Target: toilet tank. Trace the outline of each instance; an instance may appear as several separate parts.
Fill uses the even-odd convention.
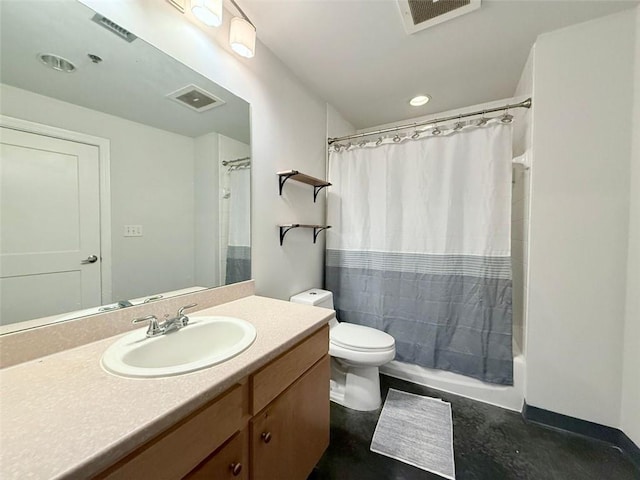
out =
[[[330,291],[319,289],[311,289],[295,295],[290,298],[290,301],[294,303],[298,303],[316,306],[325,308],[334,309],[333,296]]]

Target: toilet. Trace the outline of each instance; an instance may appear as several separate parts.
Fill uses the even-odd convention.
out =
[[[379,373],[379,367],[393,360],[395,356],[395,339],[390,335],[374,328],[348,323],[340,323],[335,318],[330,321],[330,338],[329,353],[331,357],[331,375],[330,396],[332,401],[351,409],[362,411],[376,410],[381,406],[381,400]],[[291,302],[316,306],[325,308],[334,309],[333,296],[331,292],[319,289],[311,289],[290,297]]]

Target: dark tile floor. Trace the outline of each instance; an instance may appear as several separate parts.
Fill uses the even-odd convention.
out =
[[[445,399],[452,404],[456,480],[491,480],[514,479],[539,480],[640,480],[640,473],[620,451],[602,442],[524,422],[520,414],[482,403],[382,375],[383,400],[389,388]],[[441,477],[370,451],[371,440],[380,412],[356,412],[331,403],[331,439],[330,446],[308,480],[392,480],[441,479]]]

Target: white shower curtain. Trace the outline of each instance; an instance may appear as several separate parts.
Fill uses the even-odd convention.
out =
[[[390,333],[396,340],[397,360],[457,372],[494,383],[512,384],[510,224],[511,172],[511,127],[495,122],[480,128],[471,128],[445,136],[434,136],[376,147],[354,148],[329,154],[329,180],[333,185],[328,196],[328,223],[334,227],[327,232],[326,287],[334,293],[339,320],[372,326]]]
[[[227,252],[225,284],[234,283],[251,279],[250,217],[250,168],[232,169],[229,173],[230,204],[229,209],[229,235]]]

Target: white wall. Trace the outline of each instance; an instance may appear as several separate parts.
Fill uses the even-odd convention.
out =
[[[262,44],[258,41],[255,58],[248,60],[242,59],[231,52],[227,45],[229,14],[219,29],[207,28],[192,18],[191,13],[181,14],[167,2],[155,0],[117,0],[106,2],[99,0],[81,0],[86,4],[210,79],[251,103],[252,125],[252,271],[258,294],[284,299],[307,288],[321,285],[323,273],[324,237],[314,246],[310,231],[299,229],[288,234],[284,247],[280,247],[276,224],[289,222],[322,223],[325,214],[323,203],[314,204],[310,187],[287,182],[284,196],[278,197],[277,171],[294,168],[310,175],[324,177],[326,142],[326,104],[312,93]]]
[[[193,195],[194,155],[193,139],[64,102],[6,85],[0,85],[1,113],[9,116],[109,139],[110,143],[112,239],[112,295],[114,300],[141,297],[150,293],[168,291],[194,285],[193,245],[194,241],[194,199]],[[143,225],[143,237],[123,237],[124,224]],[[159,261],[168,258],[172,261]]]
[[[640,142],[640,8],[636,8],[635,78],[633,122],[632,126],[633,138],[631,162],[630,187],[629,238],[624,343],[624,358],[621,423],[622,430],[640,447],[640,294]]]
[[[345,120],[337,109],[328,103],[326,106],[327,110],[327,136],[330,138],[335,138],[352,134],[356,132],[356,129],[349,122]]]
[[[202,286],[221,285],[225,282],[220,282],[219,235],[219,207],[220,197],[218,188],[220,163],[219,152],[219,134],[214,132],[195,138],[195,168],[196,174],[194,180],[195,215],[194,264],[195,285]]]
[[[527,375],[526,398],[528,404],[563,414],[615,427],[619,426],[626,282],[629,209],[629,165],[632,129],[630,125],[633,81],[635,11],[624,12],[542,35],[538,39],[535,47],[533,133],[534,166],[531,200],[529,295],[527,330]]]

